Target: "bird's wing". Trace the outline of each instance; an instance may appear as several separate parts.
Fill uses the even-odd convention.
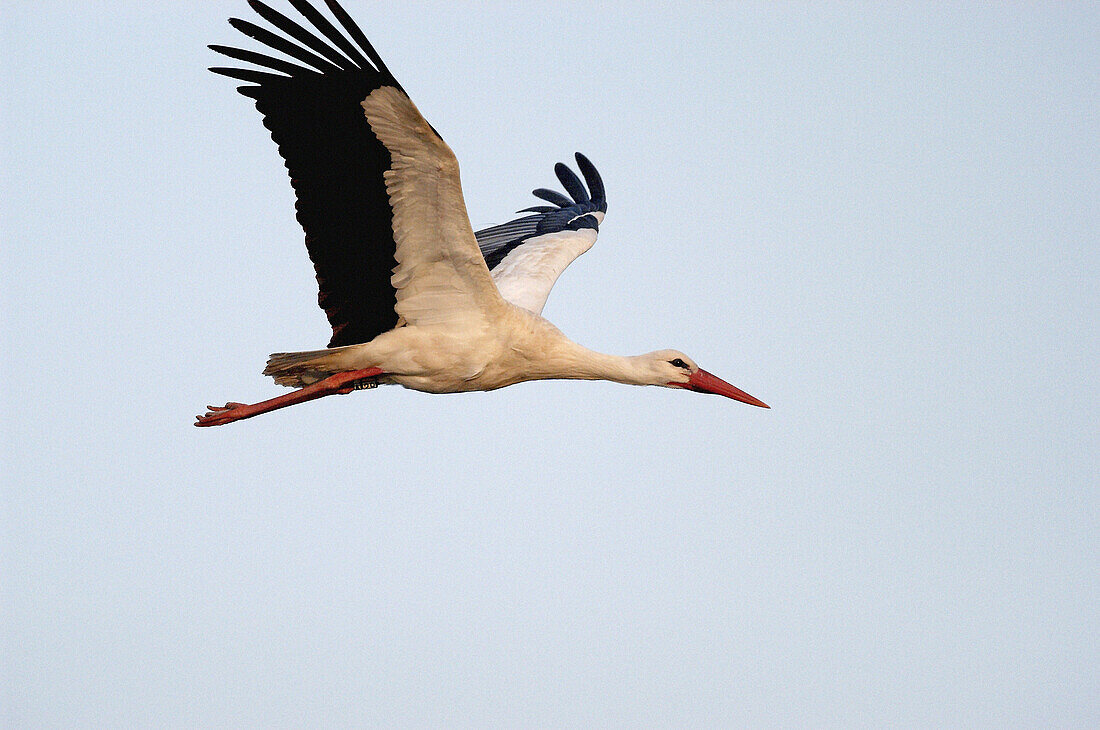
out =
[[[555,166],[556,175],[572,199],[555,191],[539,188],[532,193],[551,204],[521,210],[535,214],[476,232],[477,241],[501,296],[510,302],[537,314],[541,313],[551,289],[560,275],[568,265],[592,246],[607,208],[603,183],[593,164],[583,154],[575,153],[576,161],[587,183],[588,190],[574,172],[561,162]]]
[[[463,202],[457,163],[451,150],[420,114],[357,25],[335,0],[324,0],[342,31],[306,0],[289,1],[313,29],[308,29],[257,0],[248,4],[280,34],[235,17],[228,22],[238,31],[294,60],[223,46],[210,46],[214,51],[266,69],[214,68],[210,70],[247,82],[237,91],[254,99],[287,167],[297,199],[296,208],[319,285],[319,302],[333,329],[330,347],[366,342],[404,321],[416,324],[443,322],[483,311],[501,301],[476,245]]]

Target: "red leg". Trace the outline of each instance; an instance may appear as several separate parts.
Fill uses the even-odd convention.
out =
[[[230,402],[223,407],[208,406],[208,413],[198,416],[194,426],[216,426],[247,418],[284,407],[335,394],[346,394],[352,392],[356,381],[376,377],[384,372],[379,368],[369,368],[338,373],[318,382],[284,395],[254,404],[245,404]]]

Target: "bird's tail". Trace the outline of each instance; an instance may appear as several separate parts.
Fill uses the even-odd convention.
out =
[[[271,376],[277,384],[289,387],[303,387],[321,380],[336,372],[348,369],[337,363],[342,347],[322,350],[276,353],[270,355],[263,372],[264,375]]]

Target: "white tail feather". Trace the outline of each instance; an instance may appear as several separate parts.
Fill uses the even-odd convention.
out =
[[[303,387],[319,381],[335,373],[349,369],[346,365],[339,362],[346,347],[297,352],[274,353],[270,355],[263,372],[264,375],[271,376],[277,384],[289,387]]]

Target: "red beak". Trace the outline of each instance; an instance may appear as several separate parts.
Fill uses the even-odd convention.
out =
[[[686,388],[698,392],[703,392],[717,394],[752,405],[764,408],[771,408],[767,404],[737,388],[705,370],[700,369],[692,374],[688,383],[670,383],[670,385]]]

